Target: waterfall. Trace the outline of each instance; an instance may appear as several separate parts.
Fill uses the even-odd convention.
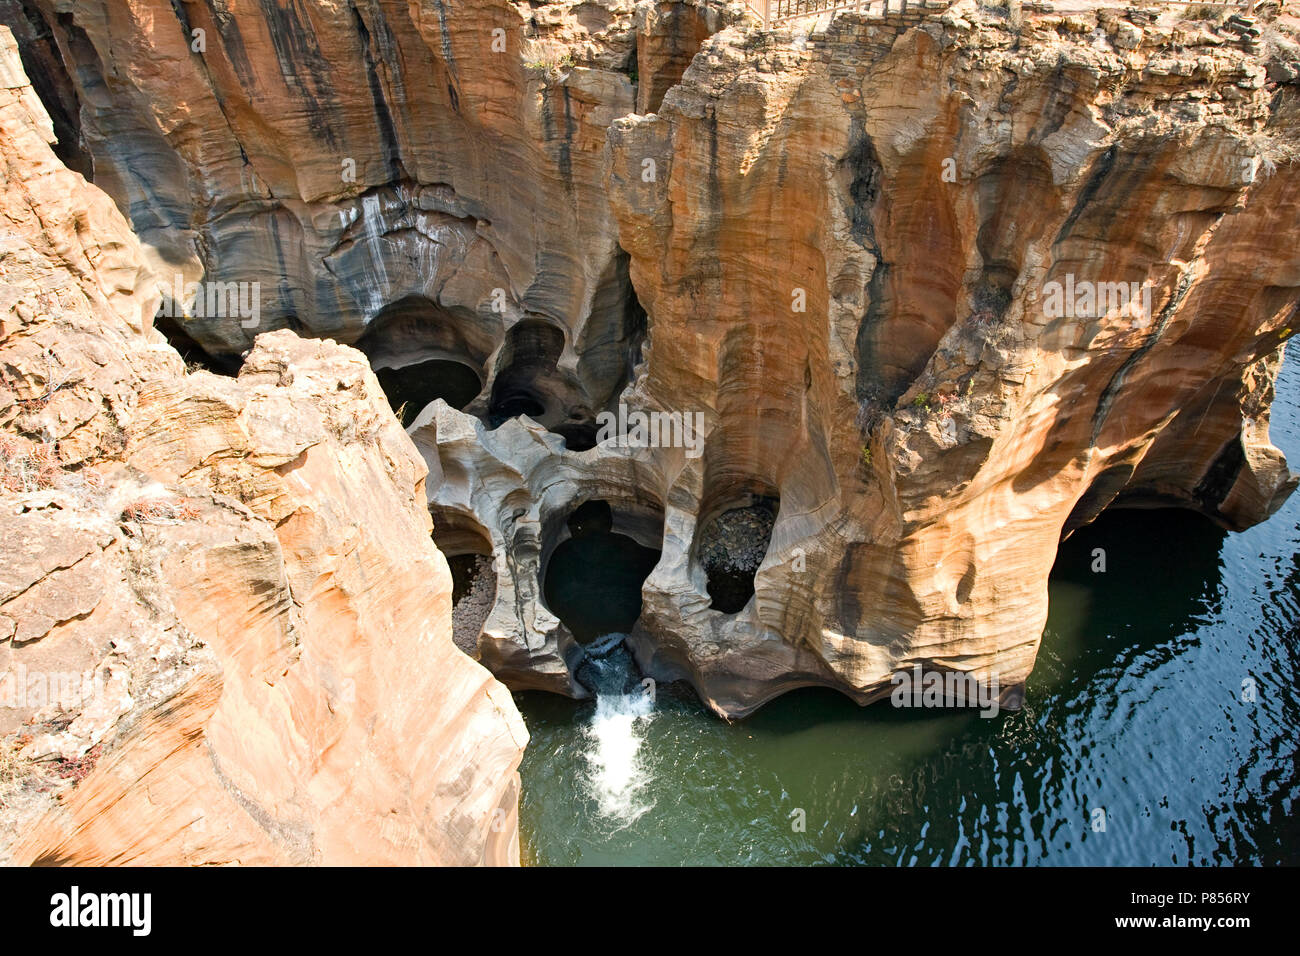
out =
[[[596,707],[583,731],[586,784],[602,815],[621,828],[632,824],[654,805],[644,792],[652,776],[640,752],[648,725],[654,716],[654,698],[641,684],[631,655],[624,645],[625,634],[608,634],[585,647],[585,658],[578,670],[578,679],[596,694]]]

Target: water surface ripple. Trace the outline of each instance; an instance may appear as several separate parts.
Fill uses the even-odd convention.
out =
[[[1300,667],[1300,496],[1294,496],[1273,519],[1242,534],[1227,534],[1190,512],[1110,511],[1063,546],[1053,573],[1049,622],[1023,710],[987,720],[963,713],[924,714],[877,705],[862,709],[833,692],[803,691],[784,696],[745,721],[729,725],[708,715],[692,697],[661,689],[651,721],[637,717],[635,816],[611,827],[608,801],[591,782],[594,704],[528,692],[517,697],[532,737],[522,768],[521,824],[526,862],[537,864],[845,864],[924,865],[1300,863],[1300,830],[1294,820],[1300,768]],[[1300,468],[1300,368],[1291,360],[1283,369],[1273,415],[1272,438]],[[1091,553],[1105,547],[1108,571],[1091,573]],[[1254,680],[1256,702],[1241,700],[1244,680]],[[1098,810],[1105,813],[1105,831],[1093,830]]]

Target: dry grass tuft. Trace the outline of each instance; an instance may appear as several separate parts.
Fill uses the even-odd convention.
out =
[[[524,41],[521,47],[521,56],[526,66],[533,69],[544,69],[548,74],[564,72],[574,67],[575,63],[573,55],[564,44],[551,40],[532,38]]]
[[[64,472],[54,442],[33,442],[8,434],[0,434],[0,489],[14,493],[27,493],[55,487]]]

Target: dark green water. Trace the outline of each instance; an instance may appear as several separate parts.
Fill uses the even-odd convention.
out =
[[[911,865],[1300,863],[1300,828],[1294,818],[1300,785],[1300,560],[1300,495],[1269,521],[1242,534],[1227,534],[1189,512],[1112,512],[1065,543],[1053,573],[1049,622],[1023,710],[986,720],[973,713],[922,713],[878,705],[862,709],[832,692],[804,691],[782,697],[745,722],[728,725],[708,715],[693,698],[661,692],[654,707],[600,705],[533,693],[517,696],[532,738],[524,759],[521,819],[525,859],[531,864],[860,864]],[[1295,467],[1300,461],[1300,371],[1293,360],[1282,371],[1271,434]],[[1093,547],[1106,548],[1108,571],[1095,575],[1089,568]],[[1241,700],[1245,679],[1255,681],[1256,702]],[[1105,810],[1105,831],[1093,830],[1097,809]],[[805,833],[792,830],[798,811],[807,819]]]
[[[659,560],[660,552],[640,546],[630,536],[599,530],[569,539],[557,547],[548,564],[544,584],[544,593],[547,605],[566,625],[579,643],[587,644],[603,635],[629,632],[641,613],[641,585]]]

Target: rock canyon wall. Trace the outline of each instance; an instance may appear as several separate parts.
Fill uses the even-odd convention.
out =
[[[997,680],[1006,704],[1017,703],[1047,617],[1047,578],[1061,537],[1110,506],[1186,506],[1236,529],[1267,518],[1297,483],[1267,436],[1271,384],[1300,302],[1300,257],[1286,239],[1300,203],[1300,44],[1284,19],[1255,40],[1213,21],[1178,22],[1108,9],[1068,17],[962,4],[902,16],[844,15],[812,32],[763,29],[741,3],[500,0],[6,0],[0,5],[62,137],[60,157],[89,173],[129,219],[167,302],[188,282],[257,285],[257,315],[192,308],[157,325],[215,369],[254,348],[236,385],[202,377],[211,391],[269,387],[276,349],[311,349],[281,330],[356,346],[378,372],[430,471],[424,488],[439,543],[450,554],[487,556],[495,587],[467,649],[509,686],[585,694],[573,675],[583,651],[544,598],[546,569],[579,505],[608,502],[615,531],[659,552],[630,641],[649,676],[687,680],[717,713],[740,717],[789,688],[826,685],[865,703],[889,693],[891,675],[916,663]],[[598,427],[618,410],[702,417],[702,443],[639,448]],[[703,543],[731,536],[734,551],[760,554],[749,600],[729,610]],[[419,391],[423,362],[457,366],[465,388],[434,396]],[[351,363],[353,354],[333,346],[321,364]],[[258,494],[279,509],[300,490]]]
[[[518,862],[518,766],[527,736],[508,691],[451,642],[451,576],[430,538],[424,464],[393,415],[364,356],[350,348],[281,331],[260,336],[235,379],[187,368],[150,322],[159,305],[158,277],[115,203],[52,153],[55,125],[24,76],[13,36],[0,26],[0,147],[4,179],[0,260],[0,665],[0,862],[27,864],[373,864]]]

